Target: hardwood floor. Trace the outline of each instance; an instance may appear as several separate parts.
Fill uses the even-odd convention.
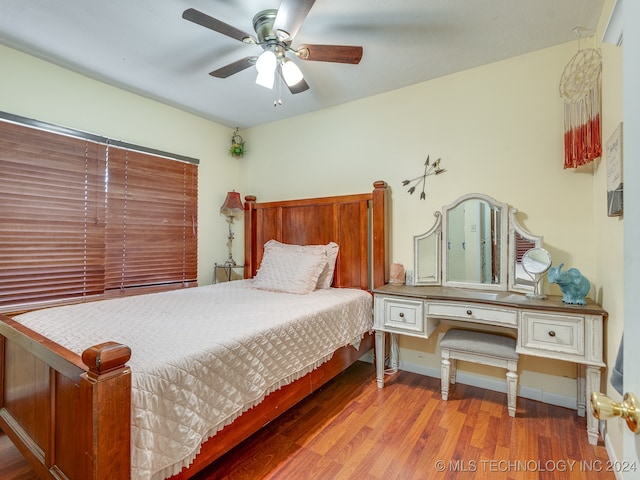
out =
[[[374,367],[369,363],[358,362],[314,395],[306,399],[196,476],[193,480],[324,479],[391,480],[464,479],[545,480],[614,480],[614,474],[606,471],[608,459],[602,440],[597,446],[588,445],[585,419],[576,416],[575,411],[519,398],[516,418],[508,417],[506,395],[460,384],[452,385],[447,403],[440,399],[440,379],[404,372],[388,377],[384,390],[376,388]],[[0,479],[32,480],[19,456],[3,435],[0,439]]]
[[[4,433],[0,429],[0,479],[5,480],[37,480],[38,478],[33,470],[29,466],[26,461],[12,444]]]

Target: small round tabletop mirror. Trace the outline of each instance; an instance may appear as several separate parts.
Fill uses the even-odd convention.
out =
[[[527,297],[537,299],[543,299],[547,297],[541,292],[541,276],[548,271],[551,266],[552,262],[550,254],[544,248],[532,248],[525,252],[522,257],[522,268],[531,276],[534,281],[534,291],[526,294]]]

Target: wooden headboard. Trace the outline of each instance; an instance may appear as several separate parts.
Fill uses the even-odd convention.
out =
[[[376,181],[372,193],[258,203],[255,196],[245,196],[245,279],[254,277],[262,259],[264,243],[272,239],[285,243],[303,245],[337,243],[339,247],[333,286],[370,289],[383,285],[388,277],[387,241],[388,201],[388,185],[382,181]]]

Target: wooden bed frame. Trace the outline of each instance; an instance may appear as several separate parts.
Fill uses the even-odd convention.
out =
[[[0,426],[43,479],[96,480],[126,479],[130,477],[131,391],[131,372],[127,365],[131,352],[127,346],[111,342],[90,347],[79,356],[42,336],[22,326],[6,316],[0,314]],[[305,244],[325,244],[333,240],[340,245],[334,280],[334,287],[355,287],[369,290],[385,283],[388,271],[386,250],[388,187],[379,180],[371,193],[277,202],[257,203],[255,197],[247,196],[245,207],[245,278],[253,278],[261,261],[263,243],[272,238],[286,243]],[[350,346],[339,349],[330,360],[304,377],[267,396],[262,403],[248,411],[205,443],[193,463],[171,479],[185,479],[191,477],[349,366],[373,347],[372,336],[368,335],[358,350]]]

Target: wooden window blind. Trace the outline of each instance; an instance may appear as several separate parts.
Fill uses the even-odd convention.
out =
[[[104,147],[90,142],[3,122],[0,126],[0,246],[0,297],[2,305],[52,300],[102,293],[104,270],[102,261],[104,238]]]
[[[161,284],[187,285],[197,280],[197,165],[86,139],[2,121],[0,125],[0,310],[33,308],[36,304],[63,302],[102,295],[110,290]]]
[[[108,173],[106,247],[106,289],[111,289],[163,284],[196,282],[197,277],[197,217],[197,166],[190,164],[160,158],[140,152],[111,147],[108,151]]]
[[[516,260],[515,258],[516,263],[521,263],[523,255],[530,249],[536,246],[535,242],[527,239],[519,234],[520,233],[515,232]]]

